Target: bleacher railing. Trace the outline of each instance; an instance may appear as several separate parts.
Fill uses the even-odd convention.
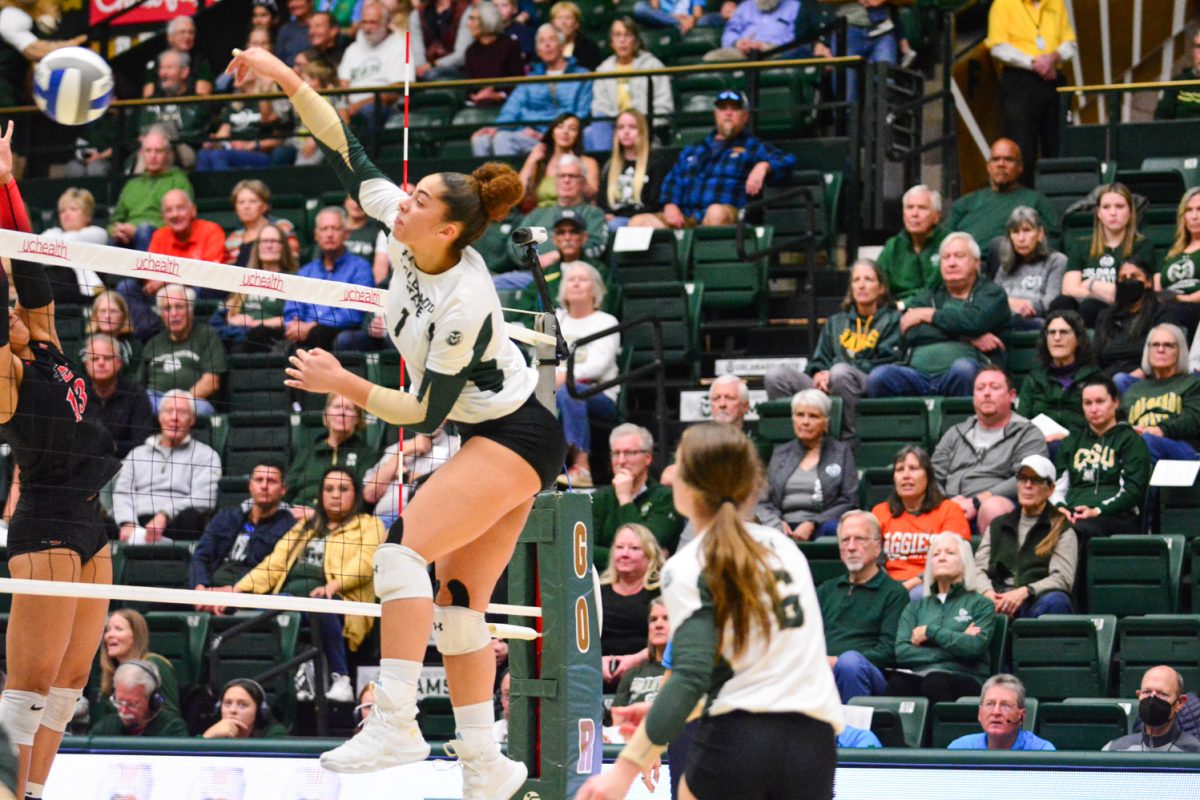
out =
[[[1175,80],[1112,84],[1103,84],[1076,86],[1063,86],[1057,88],[1060,104],[1059,113],[1061,140],[1067,142],[1067,131],[1071,126],[1071,110],[1076,97],[1087,95],[1097,95],[1099,100],[1106,104],[1103,126],[1105,131],[1103,161],[1111,163],[1119,162],[1121,157],[1121,138],[1118,134],[1120,127],[1128,123],[1123,114],[1125,95],[1130,92],[1155,91],[1190,88],[1200,91],[1200,80]]]

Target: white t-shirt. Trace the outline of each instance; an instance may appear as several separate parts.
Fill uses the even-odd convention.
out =
[[[740,657],[734,658],[730,636],[721,655],[732,667],[733,676],[718,688],[716,698],[710,695],[707,713],[713,716],[737,710],[765,713],[801,713],[829,723],[838,733],[844,726],[841,703],[827,660],[822,618],[811,574],[805,556],[780,531],[753,523],[744,523],[751,536],[773,553],[777,572],[784,574],[777,583],[785,611],[796,624],[781,629],[775,619],[769,645],[756,633]],[[674,631],[702,607],[701,590],[705,530],[677,552],[665,565],[662,577],[662,595]]]
[[[586,345],[576,353],[574,376],[576,380],[600,383],[615,378],[619,372],[617,362],[621,347],[619,334],[613,334]],[[573,318],[561,308],[556,313],[561,333],[569,346],[577,340],[619,324],[617,319],[608,313],[597,310],[587,317]],[[619,393],[619,387],[612,387],[603,393],[615,402]],[[558,368],[565,374],[565,364]]]
[[[369,44],[360,31],[355,42],[346,48],[338,67],[338,77],[351,88],[403,83],[405,75],[405,44],[402,37],[390,32],[376,47]],[[350,102],[355,103],[370,97],[368,93],[349,95]]]
[[[458,264],[439,275],[422,272],[416,267],[409,249],[388,233],[387,251],[394,268],[385,315],[388,333],[404,360],[413,388],[420,389],[427,369],[447,377],[467,373],[467,382],[449,414],[449,420],[465,423],[479,423],[511,414],[532,395],[537,383],[537,371],[526,363],[523,354],[508,337],[501,306],[485,262],[473,248],[466,247]],[[399,202],[408,195],[390,181],[375,178],[364,181],[359,188],[359,201],[366,214],[392,228]]]

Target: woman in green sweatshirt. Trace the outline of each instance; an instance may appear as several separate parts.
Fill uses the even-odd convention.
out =
[[[1128,423],[1116,421],[1121,398],[1112,379],[1102,375],[1088,380],[1083,386],[1082,404],[1087,427],[1068,436],[1056,456],[1058,479],[1052,502],[1067,514],[1080,540],[1080,552],[1086,552],[1086,542],[1091,536],[1136,533],[1140,528],[1140,512],[1146,496],[1150,473],[1150,454],[1146,443]]]
[[[1040,366],[1031,371],[1022,384],[1016,407],[1017,413],[1030,420],[1044,414],[1068,430],[1068,434],[1086,427],[1081,402],[1083,384],[1091,377],[1102,374],[1097,366],[1084,321],[1078,313],[1072,310],[1056,310],[1047,315],[1045,325],[1038,341],[1037,349]],[[1058,433],[1045,436],[1048,444],[1064,439],[1067,434]]]
[[[1189,372],[1189,353],[1184,331],[1174,324],[1161,324],[1150,330],[1142,357],[1142,369],[1147,377],[1126,389],[1121,405],[1126,411],[1129,423],[1147,444],[1152,464],[1161,459],[1200,460],[1195,444],[1200,437],[1200,378]]]
[[[932,703],[954,700],[960,696],[978,694],[990,673],[990,639],[993,633],[995,611],[993,602],[978,592],[987,587],[987,581],[976,570],[969,542],[956,534],[947,532],[935,535],[930,542],[925,575],[926,595],[921,601],[908,605],[902,613],[896,638],[896,670],[888,678],[888,694],[925,696]]]

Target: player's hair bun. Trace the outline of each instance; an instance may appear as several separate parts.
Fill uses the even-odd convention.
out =
[[[471,175],[478,184],[482,209],[490,221],[501,222],[522,198],[525,192],[523,184],[517,172],[507,164],[499,162],[488,162],[473,171]]]

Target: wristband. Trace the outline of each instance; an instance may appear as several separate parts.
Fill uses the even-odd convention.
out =
[[[646,731],[644,718],[635,732],[620,753],[618,757],[634,763],[641,771],[650,766],[666,749],[665,745],[659,745],[652,742]]]

